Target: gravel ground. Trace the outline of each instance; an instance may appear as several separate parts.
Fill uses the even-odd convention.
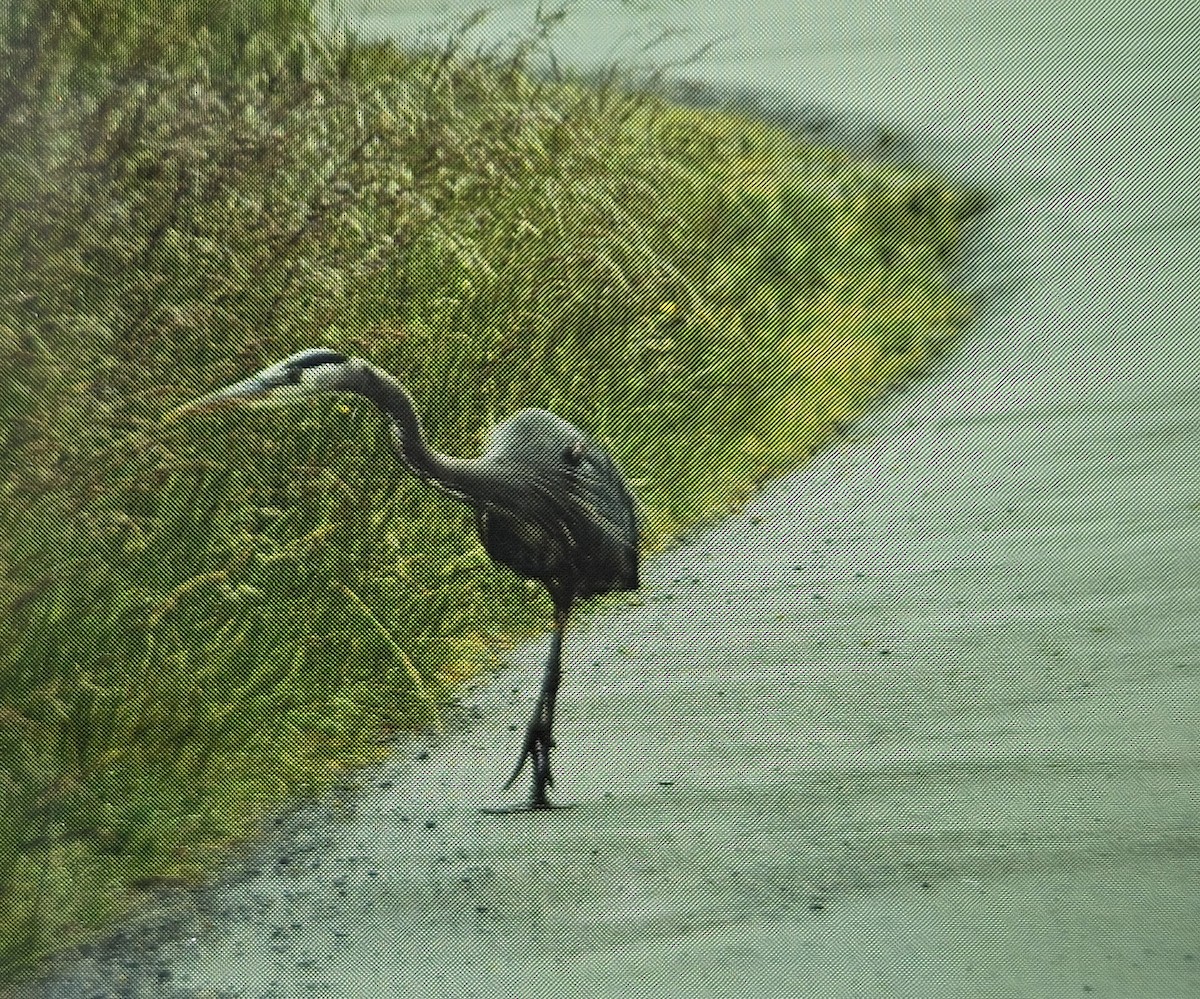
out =
[[[534,692],[541,649],[470,696],[461,725],[430,746],[407,746],[370,776],[363,794],[286,817],[274,844],[211,892],[176,898],[32,993],[41,999],[117,996],[609,996],[1061,996],[1086,992],[1150,998],[1200,995],[1200,805],[1200,591],[1194,566],[1200,538],[1196,481],[1178,473],[1200,460],[1200,421],[1191,396],[1108,398],[1101,421],[1085,401],[1056,399],[1047,367],[1018,368],[1031,394],[1011,391],[1012,356],[979,341],[724,524],[650,564],[642,594],[571,636],[562,706],[559,797],[578,807],[544,814],[485,815],[478,806],[495,803]]]
[[[540,647],[470,697],[461,725],[429,746],[404,746],[355,799],[288,816],[274,843],[211,892],[174,898],[29,993],[37,999],[162,996],[683,997],[1057,997],[1086,994],[1157,999],[1200,996],[1200,388],[1196,231],[1200,130],[1187,120],[1200,92],[1144,53],[1172,39],[1152,3],[1137,27],[1079,48],[1054,19],[1017,54],[1005,32],[973,34],[938,71],[969,96],[946,98],[943,123],[960,114],[956,134],[931,128],[929,150],[996,180],[1003,194],[980,234],[979,281],[1008,283],[961,350],[727,522],[649,564],[640,598],[598,617],[569,637],[561,707],[558,797],[578,807],[547,813],[487,816],[478,806],[497,803],[535,689]],[[1010,96],[1056,94],[1038,111]]]

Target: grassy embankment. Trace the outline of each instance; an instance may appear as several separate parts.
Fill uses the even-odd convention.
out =
[[[407,56],[388,47],[298,38],[292,26],[246,40],[201,33],[96,46],[97,25],[51,16],[73,4],[44,1],[26,22],[10,18],[0,62],[14,68],[0,97],[0,759],[0,981],[117,916],[146,884],[199,879],[274,808],[380,753],[381,734],[428,723],[439,697],[545,624],[545,595],[489,564],[462,509],[399,473],[376,414],[356,401],[164,426],[158,420],[173,405],[298,349],[326,343],[368,357],[407,382],[438,448],[470,455],[489,425],[521,406],[545,406],[586,428],[612,451],[636,488],[652,548],[738,505],[762,479],[792,466],[887,383],[918,366],[959,327],[966,311],[944,276],[969,197],[932,177],[854,161],[737,116],[696,112],[608,89],[533,82],[514,65]]]

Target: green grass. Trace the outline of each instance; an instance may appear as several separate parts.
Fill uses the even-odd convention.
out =
[[[465,511],[400,472],[375,412],[349,398],[297,410],[159,422],[174,405],[301,348],[327,344],[368,357],[406,382],[439,449],[475,454],[488,427],[523,405],[552,408],[609,447],[635,488],[652,550],[738,506],[762,480],[794,466],[889,383],[918,369],[961,327],[969,309],[947,283],[947,265],[974,197],[928,174],[861,162],[735,115],[687,110],[643,94],[530,79],[519,65],[408,55],[388,47],[294,33],[223,48],[206,35],[106,66],[53,18],[7,36],[1,56],[39,66],[35,86],[4,92],[0,133],[0,601],[0,981],[26,971],[48,952],[94,934],[137,902],[139,885],[201,880],[230,848],[255,836],[265,815],[383,752],[388,733],[431,725],[456,682],[491,665],[548,619],[544,594],[488,562]]]

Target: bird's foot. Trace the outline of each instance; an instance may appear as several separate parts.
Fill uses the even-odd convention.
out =
[[[500,806],[489,806],[479,809],[482,813],[495,815],[520,813],[534,811],[550,811],[566,809],[577,807],[577,803],[558,803],[543,799],[539,801],[535,800],[532,798],[526,802]]]
[[[554,781],[550,766],[550,752],[556,745],[552,735],[551,725],[543,718],[536,715],[528,725],[522,749],[512,773],[503,786],[506,791],[511,788],[528,762],[532,771],[532,785],[529,798],[525,804],[493,809],[487,811],[506,812],[537,810],[546,810],[563,807],[548,801],[547,790],[553,786]]]
[[[511,788],[528,762],[531,766],[533,774],[533,787],[530,802],[544,800],[546,789],[553,786],[553,777],[550,767],[550,752],[556,745],[553,738],[550,725],[536,716],[528,725],[522,749],[513,771],[502,787],[506,790]]]

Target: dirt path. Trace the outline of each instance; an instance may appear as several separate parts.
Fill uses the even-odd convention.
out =
[[[994,168],[1005,195],[987,223],[1018,279],[956,356],[728,523],[648,566],[642,606],[622,606],[571,637],[561,711],[560,795],[579,807],[543,815],[481,816],[511,764],[537,667],[507,672],[475,697],[479,723],[382,770],[349,823],[308,820],[256,872],[181,910],[176,940],[156,950],[130,938],[39,991],[44,997],[155,996],[689,997],[1058,997],[1085,994],[1161,999],[1200,995],[1200,310],[1196,309],[1199,130],[1190,121],[1200,88],[1171,74],[1174,30],[1152,7],[1141,20],[1072,50],[1056,20],[1018,56],[999,26],[961,43],[961,59],[939,61],[946,98],[927,150],[980,177]],[[895,42],[898,63],[864,55],[858,69],[918,81],[914,29]],[[1017,100],[1063,79],[1057,100],[1034,112]],[[1072,70],[1052,76],[1051,48]],[[987,257],[981,281],[1004,270]]]
[[[184,914],[183,938],[155,952],[128,945],[45,995],[396,996],[787,996],[1064,996],[1088,991],[1148,999],[1199,995],[1200,780],[1200,493],[1189,470],[1200,467],[1200,421],[1193,394],[1147,397],[1136,379],[1098,404],[1058,396],[1059,374],[1043,366],[1013,367],[1012,355],[982,340],[715,531],[650,564],[641,606],[622,606],[572,637],[561,718],[560,795],[579,807],[547,814],[481,815],[511,762],[537,668],[508,671],[475,698],[479,724],[382,769],[352,822],[314,825],[249,876]]]

